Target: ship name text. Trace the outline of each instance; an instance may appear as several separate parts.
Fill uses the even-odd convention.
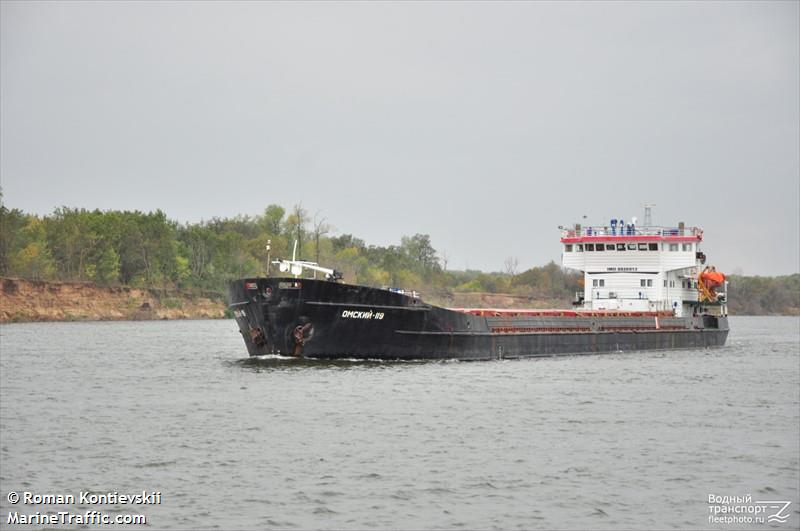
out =
[[[341,314],[341,318],[360,319],[366,319],[381,320],[385,317],[383,312],[373,312],[372,310],[366,311],[347,310],[343,310]]]

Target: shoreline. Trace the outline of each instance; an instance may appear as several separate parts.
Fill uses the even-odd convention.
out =
[[[121,321],[200,319],[225,319],[227,306],[222,296],[208,292],[200,293],[119,286],[101,286],[88,282],[54,282],[2,277],[0,281],[0,323],[23,322]]]
[[[123,286],[101,286],[90,282],[29,280],[20,278],[0,277],[0,323],[138,321],[167,320],[202,320],[231,318],[224,298],[220,293],[206,292],[194,292]],[[536,300],[529,297],[499,293],[477,292],[452,293],[445,301],[433,296],[429,302],[449,307],[520,307],[543,308],[561,307],[563,301],[553,300]],[[799,316],[798,312],[791,311],[779,313],[730,313],[731,316]]]

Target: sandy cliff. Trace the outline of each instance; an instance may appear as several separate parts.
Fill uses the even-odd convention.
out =
[[[0,322],[29,321],[113,320],[188,319],[211,318],[223,318],[226,305],[222,299],[212,296],[200,296],[179,292],[164,292],[160,290],[123,287],[105,287],[83,282],[49,282],[0,277]]]

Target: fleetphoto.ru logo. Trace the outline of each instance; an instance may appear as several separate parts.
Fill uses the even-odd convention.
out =
[[[779,500],[759,500],[753,501],[751,495],[737,496],[720,496],[709,493],[708,497],[709,513],[708,522],[714,524],[753,524],[786,523],[791,515],[789,508],[791,501]]]

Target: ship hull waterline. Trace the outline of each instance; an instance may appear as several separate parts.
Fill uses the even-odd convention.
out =
[[[701,314],[682,318],[646,313],[632,314],[585,315],[567,311],[563,314],[517,314],[456,311],[427,304],[416,298],[385,290],[318,280],[287,278],[254,278],[235,281],[229,286],[230,304],[250,356],[278,355],[320,359],[411,360],[441,359],[480,360],[605,353],[627,351],[706,348],[724,345],[728,334],[727,317]]]

